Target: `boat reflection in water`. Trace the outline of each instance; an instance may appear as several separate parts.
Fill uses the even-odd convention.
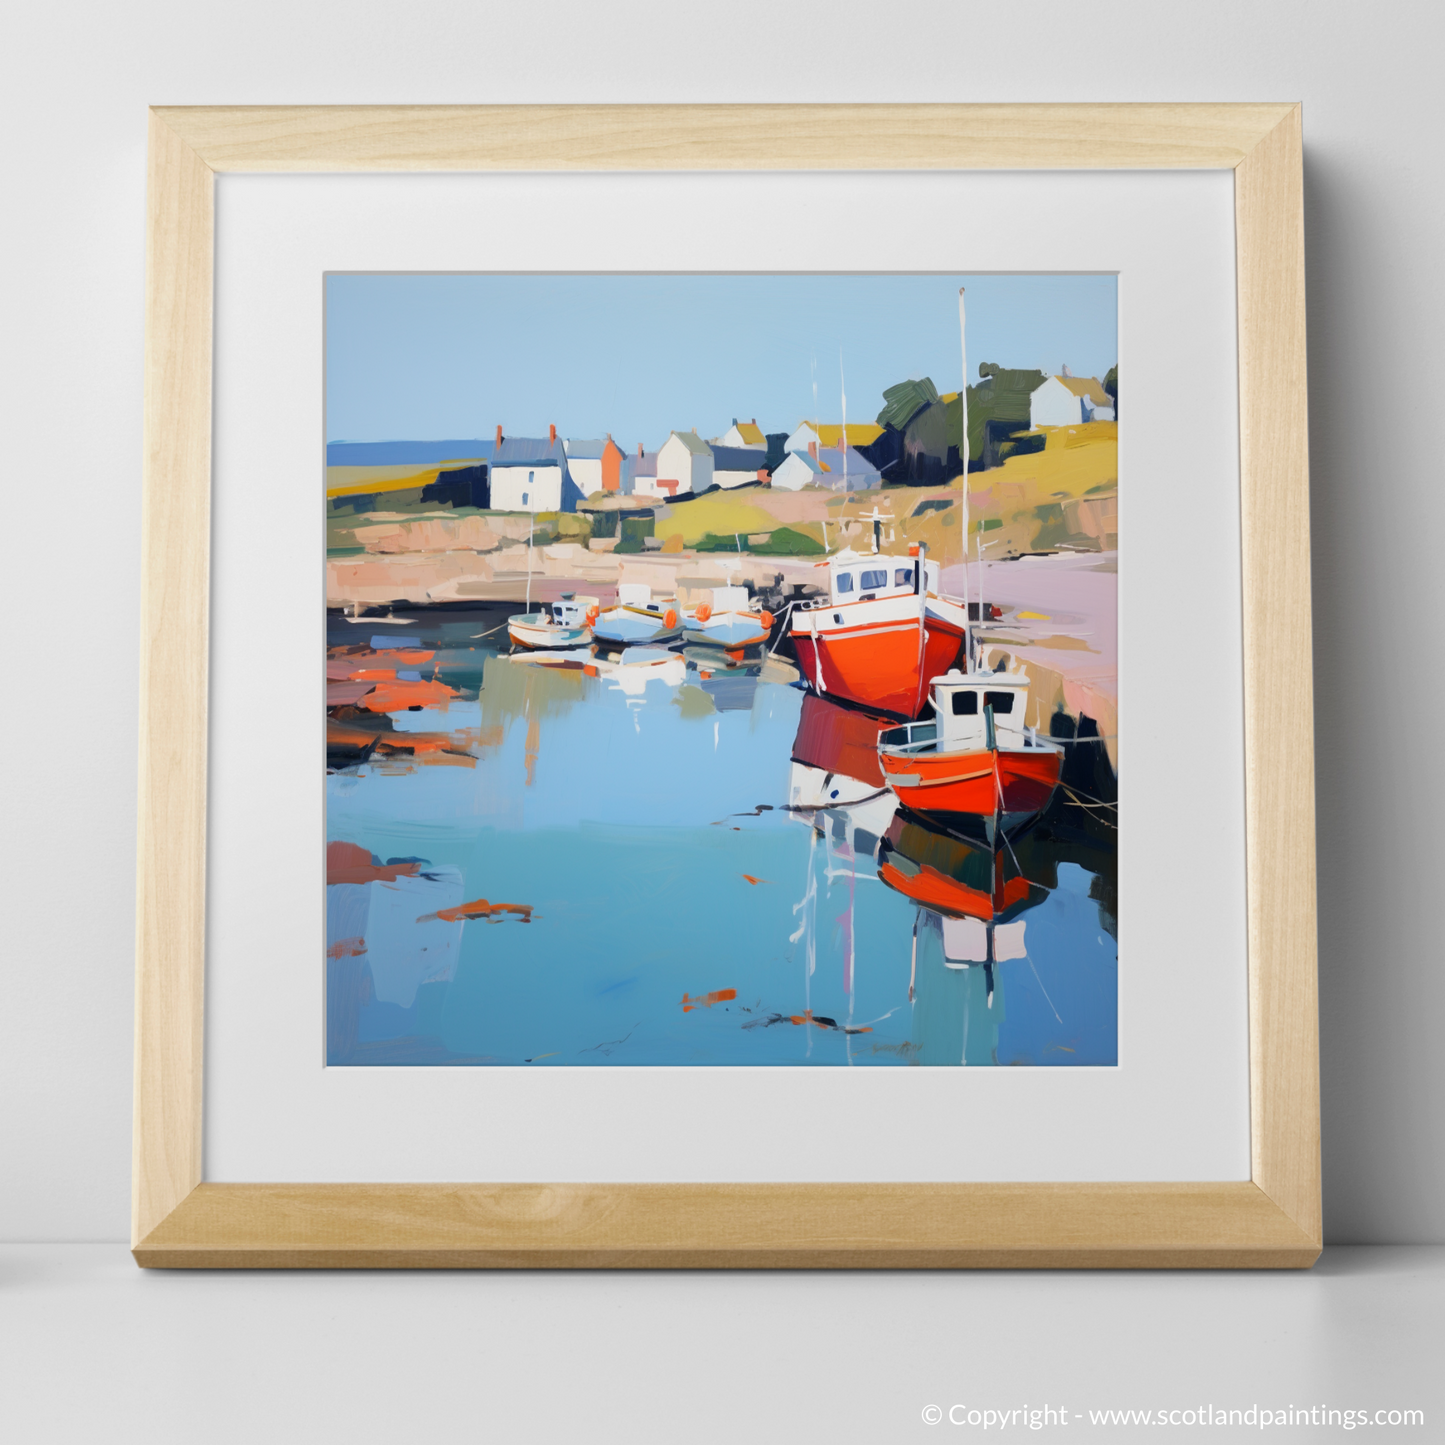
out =
[[[688,672],[688,680],[707,694],[717,712],[748,711],[752,708],[765,667],[781,676],[786,664],[762,658],[755,650],[752,657],[740,651],[730,652],[718,647],[698,644],[684,647],[682,652]]]
[[[798,923],[788,942],[802,945],[804,1017],[813,1019],[813,981],[817,968],[821,926],[824,940],[836,936],[842,945],[845,1018],[819,1021],[844,1033],[847,1060],[854,1063],[856,1042],[886,1020],[897,1021],[900,1005],[877,1018],[855,1018],[860,958],[876,965],[878,952],[871,938],[877,922],[870,909],[858,910],[859,887],[877,883],[876,860],[880,841],[898,807],[897,798],[884,784],[877,754],[877,738],[890,719],[834,703],[811,692],[804,694],[789,769],[789,813],[813,828],[804,889],[793,910]],[[807,1053],[813,1053],[810,1028]],[[840,913],[835,891],[842,893]]]
[[[789,808],[838,841],[847,843],[866,856],[875,857],[879,841],[898,808],[898,800],[884,782],[877,751],[879,733],[891,724],[891,719],[834,703],[810,692],[804,696],[790,767]]]
[[[1028,965],[1027,911],[1042,904],[1058,886],[1053,864],[1030,849],[1030,877],[1011,848],[990,849],[948,833],[937,824],[901,809],[880,846],[879,880],[919,905],[915,918],[909,996],[914,1002],[914,1038],[920,1064],[997,1064],[999,1028],[1004,1018],[1003,964],[1018,959]]]
[[[995,849],[951,832],[935,821],[900,808],[879,848],[878,876],[885,886],[915,902],[910,985],[916,1063],[930,1064],[1081,1063],[1079,1043],[1071,1041],[1077,1019],[1064,1019],[1077,1006],[1073,973],[1059,974],[1060,905],[1068,910],[1075,949],[1097,940],[1101,953],[1113,955],[1115,887],[1107,853],[1064,803],[1052,808],[1037,828]],[[1046,1013],[1056,1026],[1053,1055],[1019,1057],[1010,1042],[1000,1058],[1000,1040],[1009,1038],[1009,1002],[1023,988],[1030,1013]],[[1097,934],[1085,921],[1095,908]]]

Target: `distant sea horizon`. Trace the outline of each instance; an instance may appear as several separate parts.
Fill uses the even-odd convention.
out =
[[[490,459],[494,448],[494,439],[469,438],[436,440],[402,439],[369,442],[335,441],[327,443],[327,466],[393,466],[413,464],[430,465],[448,461],[474,461]]]

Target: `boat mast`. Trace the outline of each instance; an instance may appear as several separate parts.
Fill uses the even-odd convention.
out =
[[[843,354],[840,346],[840,390],[842,421],[840,444],[843,458],[843,490],[845,497],[848,491],[848,452],[846,402],[846,390],[843,367]]]
[[[969,540],[970,526],[968,488],[969,440],[967,387],[968,383],[965,319],[965,288],[959,287],[959,319],[962,368],[961,407],[961,439],[960,452],[962,463],[961,491],[965,629],[965,662],[967,671],[973,672],[975,650],[972,625],[969,616]],[[980,621],[982,617],[982,587],[980,578]]]
[[[526,595],[525,611],[530,615],[530,585],[532,572],[533,552],[533,535],[535,514],[535,510],[529,509],[529,526]]]

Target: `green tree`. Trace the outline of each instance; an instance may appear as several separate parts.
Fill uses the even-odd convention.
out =
[[[1013,432],[1030,429],[1030,396],[1046,379],[1042,372],[1029,369],[1009,369],[992,362],[982,362],[979,367],[979,382],[967,388],[970,469],[983,469],[997,466],[1002,459],[1000,448]],[[955,431],[962,430],[955,422]]]

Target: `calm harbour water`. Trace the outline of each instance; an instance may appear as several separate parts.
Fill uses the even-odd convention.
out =
[[[849,776],[828,740],[861,720],[802,692],[787,661],[752,656],[741,668],[702,648],[632,649],[613,661],[588,649],[562,657],[509,657],[503,621],[516,605],[479,604],[473,608],[405,609],[405,621],[328,619],[333,677],[356,648],[430,651],[433,657],[396,673],[454,689],[446,704],[374,716],[342,705],[340,728],[393,727],[392,747],[358,758],[334,751],[327,777],[327,840],[369,860],[374,876],[328,884],[328,1059],[331,1064],[683,1065],[1111,1065],[1117,1062],[1116,870],[1111,815],[1059,799],[1038,825],[995,858],[905,813],[871,779]],[[434,751],[407,755],[406,735],[422,735]],[[444,915],[481,899],[491,907],[467,918]]]

